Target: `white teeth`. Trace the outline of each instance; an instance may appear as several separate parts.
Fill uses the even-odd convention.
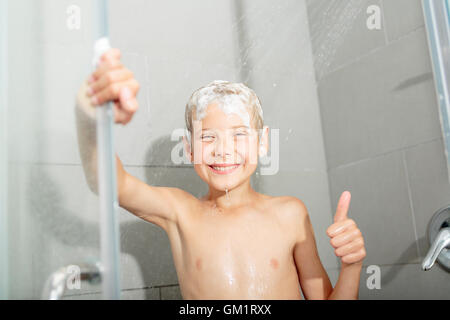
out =
[[[219,171],[226,171],[234,169],[238,167],[240,165],[234,165],[236,166],[220,167],[212,166],[213,169]]]

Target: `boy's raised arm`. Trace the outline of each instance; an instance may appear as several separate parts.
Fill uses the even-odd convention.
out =
[[[77,95],[75,111],[77,132],[80,155],[86,180],[91,191],[98,194],[97,173],[97,154],[95,106],[100,106],[109,101],[114,101],[115,122],[125,124],[129,122],[138,107],[136,96],[139,89],[139,85],[133,76],[132,72],[124,67],[120,62],[120,51],[116,49],[111,49],[103,55],[102,61],[90,79],[83,82]],[[139,217],[160,226],[166,230],[168,221],[176,221],[177,212],[184,210],[184,206],[189,199],[196,198],[184,191],[176,188],[150,186],[129,174],[124,169],[120,160],[116,154],[116,162],[119,205]]]
[[[294,198],[289,205],[289,210],[295,213],[296,227],[296,242],[294,248],[294,259],[296,266],[301,288],[306,300],[324,300],[328,298],[332,291],[332,286],[328,276],[321,262],[317,248],[313,229],[307,209],[301,200]]]
[[[82,161],[83,169],[87,183],[91,191],[98,195],[97,172],[97,157],[96,134],[96,130],[95,109],[90,105],[87,97],[84,93],[88,87],[84,81],[77,95],[75,110],[76,123],[78,142],[79,153]]]

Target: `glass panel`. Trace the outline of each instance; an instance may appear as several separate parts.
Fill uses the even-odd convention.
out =
[[[439,114],[442,132],[444,139],[449,179],[450,182],[450,159],[449,155],[450,149],[450,86],[449,82],[450,78],[450,47],[449,0],[436,1],[424,0],[424,9],[425,19],[428,35],[428,39],[430,51],[430,55],[432,59],[434,75],[439,106]]]
[[[0,0],[0,67],[2,71],[0,74],[0,299],[8,299],[8,244],[8,213],[8,183],[6,178],[8,170],[7,167],[8,163],[7,158],[7,126],[8,122],[7,109],[7,100],[8,86],[7,75],[8,71],[7,56],[7,0]]]
[[[1,71],[7,70],[6,79],[2,79],[2,97],[1,116],[2,126],[1,138],[7,137],[7,144],[2,144],[2,200],[7,199],[8,208],[0,207],[1,222],[8,221],[7,233],[1,233],[7,244],[7,256],[2,249],[0,260],[3,266],[1,275],[9,281],[9,285],[2,295],[14,299],[40,298],[45,282],[52,273],[64,266],[74,265],[72,277],[68,278],[65,295],[73,297],[88,292],[101,296],[100,285],[83,282],[78,285],[80,268],[85,263],[96,264],[101,256],[99,245],[99,199],[88,187],[87,181],[96,182],[96,176],[84,175],[79,148],[76,126],[75,97],[81,84],[92,71],[93,45],[100,32],[106,32],[107,28],[98,24],[105,20],[97,18],[105,14],[97,7],[98,1],[55,1],[47,0],[31,1],[27,0],[7,1],[2,0],[2,15],[7,16],[8,20],[2,19],[2,40],[7,46],[1,45],[2,53],[7,53],[7,59],[2,59]],[[111,149],[112,143],[106,135],[106,146]],[[115,182],[109,173],[109,178],[111,189]],[[115,267],[102,266],[115,273]],[[83,129],[95,132],[95,121],[93,127]],[[92,138],[95,146],[95,134]]]

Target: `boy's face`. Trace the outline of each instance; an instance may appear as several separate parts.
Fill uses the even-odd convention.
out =
[[[250,126],[237,114],[233,113],[226,113],[214,103],[208,106],[205,117],[201,120],[196,120],[195,112],[193,117],[192,150],[191,160],[194,164],[194,168],[198,175],[211,187],[218,190],[232,189],[249,179],[256,169],[260,151],[258,133],[251,121]]]

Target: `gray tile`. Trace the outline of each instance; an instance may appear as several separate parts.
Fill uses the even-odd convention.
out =
[[[103,300],[101,291],[99,291],[97,292],[83,294],[65,295],[60,299],[62,300]]]
[[[317,79],[321,80],[323,76],[341,66],[348,63],[369,52],[386,44],[384,29],[379,30],[370,30],[367,28],[366,21],[369,17],[365,10],[371,5],[378,5],[381,9],[381,0],[363,0],[341,1],[339,0],[307,0],[309,22],[309,26],[315,61],[315,66]]]
[[[275,72],[269,73],[262,71],[251,70],[250,74],[252,78],[251,86],[255,91],[261,101],[264,114],[264,123],[271,131],[271,136],[269,152],[273,160],[277,159],[274,151],[278,149],[279,169],[293,171],[299,168],[307,168],[313,170],[324,170],[326,166],[325,152],[323,144],[322,131],[319,105],[314,76],[308,71],[312,71],[312,65],[304,68],[304,72],[291,75],[282,74]],[[279,138],[272,140],[272,133],[279,133]]]
[[[176,286],[168,286],[162,287],[160,288],[161,292],[161,300],[183,300],[179,285],[174,285]]]
[[[389,41],[397,39],[418,28],[419,27],[424,25],[424,19],[422,5],[422,0],[382,0],[383,9],[385,21],[385,28],[386,28]]]
[[[279,3],[268,0],[258,1],[233,1],[236,23],[232,26],[238,40],[237,56],[238,58],[236,66],[241,69],[245,82],[247,73],[245,69],[250,69],[257,72],[276,73],[287,75],[302,73],[312,65],[311,54],[311,44],[309,39],[307,10],[304,1],[288,0]]]
[[[122,290],[120,296],[121,300],[160,300],[159,288],[148,288],[142,289],[138,288],[136,289],[132,289]],[[70,294],[72,295],[67,294],[62,297],[62,300],[103,300],[102,292],[97,290],[97,292],[88,293],[82,294]]]
[[[338,200],[343,191],[347,190],[351,192],[352,196],[348,213],[348,217],[355,220],[364,237],[367,254],[363,265],[378,264],[410,263],[419,261],[414,230],[405,169],[401,151],[388,154],[335,169],[329,171],[332,209],[336,210]]]
[[[159,288],[148,288],[144,289],[138,289],[122,290],[121,295],[121,300],[160,300],[160,295]]]
[[[428,271],[422,271],[420,264],[396,264],[398,265],[381,266],[381,280],[380,289],[369,289],[367,282],[372,282],[369,277],[373,277],[373,272],[367,272],[367,268],[363,268],[361,275],[359,298],[362,300],[374,300],[385,299],[389,300],[406,299],[410,300],[425,299],[447,300],[450,299],[450,283],[448,280],[448,273],[438,267],[434,267]]]
[[[423,28],[352,64],[331,74],[320,84],[319,90],[325,146],[329,169],[343,164],[371,157],[401,148],[432,140],[441,136],[435,89],[431,74],[430,62]]]
[[[135,52],[143,48],[154,57],[166,57],[173,61],[192,61],[208,65],[219,63],[232,67],[234,63],[234,37],[232,26],[233,14],[230,4],[226,2],[213,4],[207,0],[202,0],[191,3],[183,2],[183,3],[173,0],[155,3],[142,0],[136,0],[126,4],[121,1],[112,1],[110,7],[110,16],[112,21],[128,21],[125,25],[112,23],[110,32],[112,41],[116,46],[128,49]],[[145,33],[145,40],[128,36],[132,34],[142,34]]]
[[[427,230],[428,224],[435,212],[445,206],[450,205],[450,188],[447,170],[447,160],[444,151],[444,146],[442,138],[437,140],[427,143],[405,150],[405,156],[411,190],[413,206],[417,231],[419,249],[422,259],[426,255],[429,248],[427,236]]]

